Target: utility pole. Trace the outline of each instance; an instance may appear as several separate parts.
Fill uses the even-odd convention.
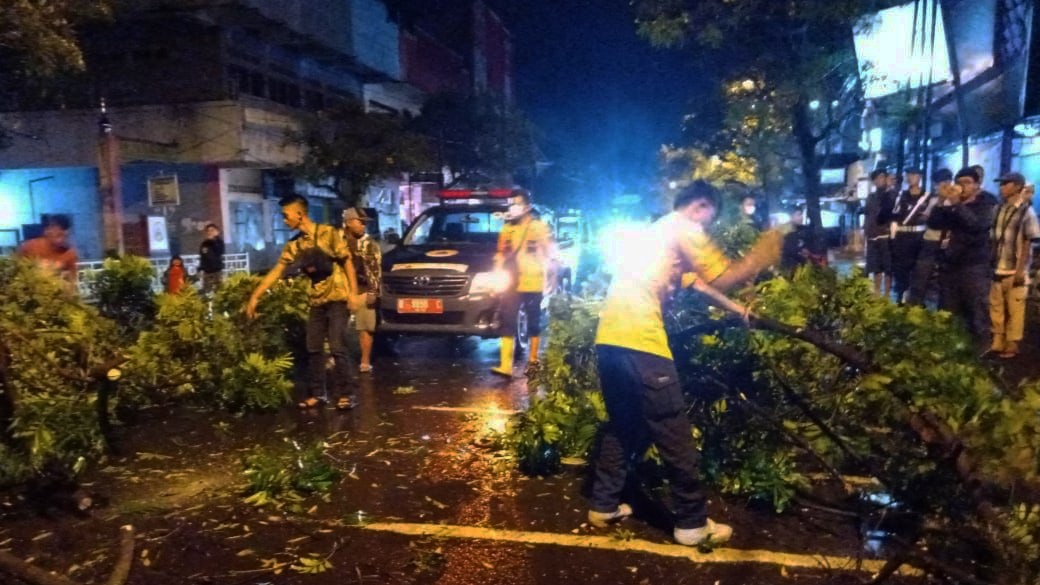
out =
[[[123,221],[123,209],[121,193],[120,161],[118,140],[108,117],[105,100],[102,99],[100,106],[98,145],[99,193],[101,202],[102,228],[102,242],[104,254],[114,252],[121,256],[124,254]]]

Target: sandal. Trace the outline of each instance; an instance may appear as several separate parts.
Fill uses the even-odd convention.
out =
[[[336,405],[336,409],[341,411],[350,410],[355,407],[355,403],[350,397],[346,396],[342,396],[338,398]]]
[[[315,397],[310,397],[298,403],[298,409],[304,410],[314,408],[321,406],[325,402],[323,399]]]

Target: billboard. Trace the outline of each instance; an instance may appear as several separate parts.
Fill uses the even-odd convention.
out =
[[[947,41],[940,3],[936,0],[919,0],[880,11],[863,18],[854,29],[854,43],[866,99],[878,98],[905,90],[948,81],[952,78]]]

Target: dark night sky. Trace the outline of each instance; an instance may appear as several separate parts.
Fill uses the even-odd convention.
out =
[[[637,35],[628,0],[529,0],[511,10],[508,24],[513,32],[515,85],[518,104],[544,134],[543,147],[550,160],[587,168],[591,165],[597,173],[630,190],[638,188],[638,182],[652,177],[656,169],[656,152],[661,144],[679,141],[682,115],[687,114],[698,85],[690,54],[672,49],[656,49]]]

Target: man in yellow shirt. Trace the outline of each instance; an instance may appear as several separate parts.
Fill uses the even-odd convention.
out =
[[[710,540],[715,543],[727,541],[733,530],[727,525],[714,523],[707,517],[705,497],[698,481],[699,454],[694,446],[678,376],[669,346],[662,315],[662,302],[671,296],[681,282],[705,294],[713,305],[747,316],[747,309],[720,292],[742,282],[776,260],[780,251],[779,233],[767,233],[753,251],[737,265],[732,265],[703,230],[712,220],[719,205],[717,190],[700,180],[678,192],[673,212],[656,221],[645,233],[645,240],[631,243],[641,251],[638,265],[622,266],[611,285],[600,318],[596,339],[599,376],[609,417],[594,468],[588,519],[592,525],[601,527],[632,514],[631,506],[620,502],[629,464],[644,454],[651,443],[656,445],[669,475],[675,510],[674,539],[682,545],[698,545]]]
[[[501,327],[506,334],[501,338],[499,367],[492,368],[492,372],[505,376],[512,376],[517,318],[520,307],[525,309],[529,342],[528,361],[535,364],[538,360],[541,326],[540,317],[542,300],[547,280],[547,275],[552,246],[551,232],[546,224],[533,216],[529,192],[517,190],[510,199],[509,220],[499,234],[495,264],[497,270],[504,269],[511,273],[512,280],[509,292],[504,296],[501,306]]]
[[[253,292],[247,304],[246,313],[249,318],[256,318],[257,305],[262,294],[275,283],[290,265],[299,265],[303,275],[311,279],[312,284],[309,290],[310,309],[306,329],[306,348],[308,355],[308,397],[298,404],[301,409],[314,408],[324,403],[326,377],[325,342],[327,341],[333,358],[332,381],[338,399],[336,407],[341,410],[354,408],[354,400],[347,388],[351,377],[347,360],[346,337],[350,311],[360,305],[356,275],[349,248],[340,230],[334,227],[313,222],[308,215],[308,201],[301,196],[295,195],[279,200],[284,222],[290,229],[298,230],[298,234],[286,244],[277,263],[266,275]]]

